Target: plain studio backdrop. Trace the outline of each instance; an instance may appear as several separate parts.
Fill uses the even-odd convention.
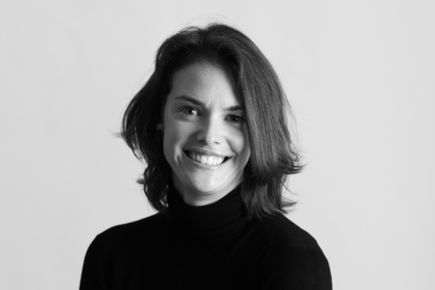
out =
[[[348,1],[344,0],[314,1],[121,1],[3,1],[0,5],[0,288],[7,290],[39,289],[44,290],[77,289],[83,260],[87,247],[96,234],[111,226],[139,219],[153,213],[136,181],[145,166],[135,159],[123,141],[116,137],[126,105],[151,74],[156,50],[163,40],[184,26],[218,21],[232,25],[246,33],[268,57],[279,74],[296,117],[297,139],[307,167],[301,174],[290,178],[290,187],[299,203],[287,216],[307,230],[317,239],[329,260],[335,290],[374,289],[384,290],[435,289],[435,28],[435,5],[433,1],[398,1],[390,0]]]

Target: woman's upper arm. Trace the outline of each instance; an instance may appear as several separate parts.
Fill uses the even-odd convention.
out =
[[[92,242],[89,247],[86,253],[83,265],[80,282],[80,290],[109,290],[107,283],[107,269],[108,265],[107,260],[107,252],[103,243],[101,235],[98,235]]]
[[[320,248],[296,248],[290,252],[282,254],[280,259],[273,261],[274,265],[271,265],[267,274],[267,281],[261,289],[268,290],[284,290],[288,289],[295,290],[332,290],[332,282],[329,264],[325,256]]]

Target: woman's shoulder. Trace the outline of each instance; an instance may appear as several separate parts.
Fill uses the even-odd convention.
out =
[[[157,259],[159,254],[152,254],[161,252],[157,250],[149,251],[159,247],[166,238],[165,233],[168,229],[166,219],[164,212],[160,212],[151,216],[135,221],[110,227],[97,235],[90,244],[87,250],[82,271],[81,285],[80,289],[101,289],[102,285],[107,285],[109,277],[113,283],[120,283],[126,273],[128,267],[134,267],[148,260]]]
[[[319,247],[316,240],[312,235],[282,214],[278,212],[277,214],[269,215],[262,218],[261,222],[270,242],[272,243],[274,247],[295,248],[317,248]]]
[[[162,211],[147,217],[134,221],[113,226],[103,231],[97,235],[92,243],[104,247],[118,246],[121,244],[126,244],[144,240],[151,241],[153,237],[160,236],[168,228],[165,226],[167,222],[166,214]]]
[[[275,214],[261,219],[262,226],[268,241],[268,257],[265,267],[268,279],[267,278],[268,289],[273,289],[278,288],[283,285],[295,287],[307,287],[303,289],[331,289],[331,275],[328,261],[316,240],[312,235],[281,214]]]
[[[291,248],[317,248],[318,246],[316,239],[312,235],[285,216],[280,213],[275,213],[277,214],[268,215],[261,218],[260,222],[269,242],[271,243],[271,246],[281,248],[283,247],[288,249]]]
[[[306,262],[312,260],[313,263],[322,262],[327,262],[326,258],[317,241],[312,235],[292,221],[282,214],[278,213],[273,215],[267,216],[261,219],[262,227],[267,239],[270,256],[271,260],[278,260],[283,261],[287,259],[289,261],[299,263],[299,260]]]

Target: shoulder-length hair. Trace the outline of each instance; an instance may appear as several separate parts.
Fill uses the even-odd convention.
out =
[[[245,168],[241,185],[241,195],[248,214],[256,217],[277,212],[284,212],[284,207],[295,203],[285,201],[281,193],[288,175],[298,173],[302,167],[299,163],[299,155],[295,152],[287,124],[287,115],[288,103],[277,75],[270,63],[254,43],[245,35],[234,28],[221,24],[211,24],[204,28],[188,27],[165,40],[157,52],[154,71],[142,89],[137,93],[129,104],[123,117],[121,135],[122,137],[138,158],[143,158],[147,164],[142,178],[138,180],[152,206],[159,211],[167,207],[167,196],[171,179],[171,169],[163,154],[163,135],[161,129],[162,115],[167,97],[171,89],[172,79],[175,72],[192,63],[205,61],[224,67],[234,81],[236,93],[245,109],[251,154],[248,163]]]

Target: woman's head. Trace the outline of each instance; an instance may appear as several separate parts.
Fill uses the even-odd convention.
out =
[[[169,184],[173,182],[177,189],[207,193],[228,191],[241,183],[242,197],[250,215],[259,215],[283,210],[282,187],[287,175],[300,171],[298,156],[293,150],[286,119],[287,102],[276,73],[266,58],[249,38],[237,30],[226,25],[214,24],[203,29],[195,27],[185,29],[167,39],[157,51],[155,70],[145,85],[132,100],[124,114],[122,136],[138,157],[143,157],[148,165],[140,182],[144,184],[144,190],[152,205],[159,210],[166,206],[166,196]]]
[[[196,62],[180,69],[173,74],[171,89],[164,106],[162,122],[164,156],[171,168],[173,185],[180,193],[185,201],[192,205],[205,205],[218,200],[240,184],[243,178],[243,173],[250,156],[249,138],[246,124],[244,120],[244,110],[235,93],[233,81],[223,68],[215,64],[204,62]]]

